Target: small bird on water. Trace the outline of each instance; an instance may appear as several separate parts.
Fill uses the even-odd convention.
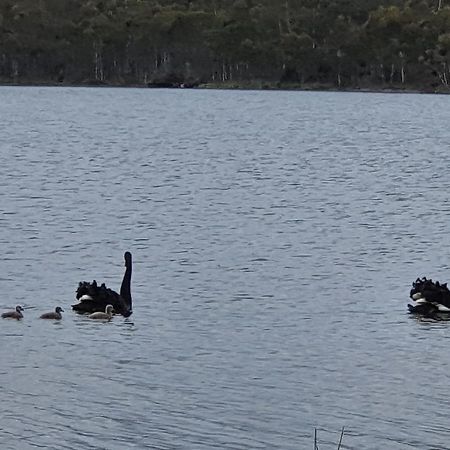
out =
[[[24,310],[21,305],[17,305],[15,309],[15,310],[2,313],[1,317],[4,318],[9,318],[19,320],[23,318],[22,310],[23,312]]]
[[[105,320],[109,321],[112,319],[113,313],[113,306],[109,304],[110,305],[106,305],[105,312],[95,312],[89,315],[88,317],[92,319],[101,320]]]
[[[60,307],[58,307],[60,306],[56,307],[54,312],[51,312],[45,313],[40,316],[41,319],[46,319],[61,320],[62,318],[62,314],[60,313],[65,311]]]

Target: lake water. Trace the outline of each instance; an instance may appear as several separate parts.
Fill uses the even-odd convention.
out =
[[[0,400],[0,447],[11,449],[234,449],[301,450],[313,447],[314,428],[318,429],[319,449],[336,449],[341,428],[345,426],[344,449],[447,449],[450,441],[448,386],[450,378],[450,323],[428,323],[409,316],[406,309],[410,284],[419,275],[450,281],[450,204],[448,96],[341,93],[3,87],[0,91],[0,266],[1,310],[25,304],[24,321],[0,321]],[[128,320],[118,315],[109,324],[97,323],[70,311],[78,281],[95,279],[118,291],[123,274],[123,252],[132,251],[134,266],[132,285],[134,313]],[[38,315],[59,305],[66,310],[60,324],[39,320]]]

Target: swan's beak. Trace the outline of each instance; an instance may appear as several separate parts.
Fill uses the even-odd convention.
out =
[[[422,293],[418,292],[412,295],[412,297],[413,300],[418,300],[422,298],[423,298],[423,297]]]

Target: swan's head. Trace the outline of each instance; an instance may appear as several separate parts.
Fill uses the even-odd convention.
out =
[[[59,306],[55,308],[55,312],[57,313],[64,312],[64,310],[60,307]]]
[[[23,307],[19,305],[17,305],[15,309],[16,309],[16,311],[20,313],[22,311],[24,311]]]
[[[111,314],[112,314],[114,310],[113,306],[109,304],[109,305],[106,306],[105,310],[106,314],[110,315]]]
[[[132,261],[132,257],[131,253],[127,251],[124,255],[125,262],[125,266],[128,267],[131,265]]]

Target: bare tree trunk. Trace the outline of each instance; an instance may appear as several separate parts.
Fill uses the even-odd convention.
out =
[[[448,87],[448,79],[447,75],[448,67],[446,62],[445,62],[441,65],[443,66],[443,70],[442,72],[438,72],[438,74],[442,84],[447,87]]]
[[[338,59],[338,69],[337,78],[337,82],[339,89],[341,86],[341,59],[343,55],[343,51],[342,53],[341,49],[338,49],[336,53],[336,55]]]
[[[154,56],[154,68],[155,70],[158,69],[159,65],[159,56],[158,51],[156,47],[155,46],[153,50]]]
[[[103,64],[102,55],[101,42],[97,41],[94,41],[94,70],[95,80],[99,81],[103,81],[104,79],[104,75]]]
[[[382,83],[385,83],[386,79],[385,78],[385,74],[384,67],[383,63],[380,63],[381,76],[380,74],[380,76]]]
[[[226,81],[227,80],[227,76],[226,69],[225,61],[223,61],[222,64],[222,75],[221,73],[222,82]]]
[[[286,24],[288,32],[289,33],[293,32],[292,31],[292,29],[290,21],[290,15],[289,4],[288,0],[285,1]]]

